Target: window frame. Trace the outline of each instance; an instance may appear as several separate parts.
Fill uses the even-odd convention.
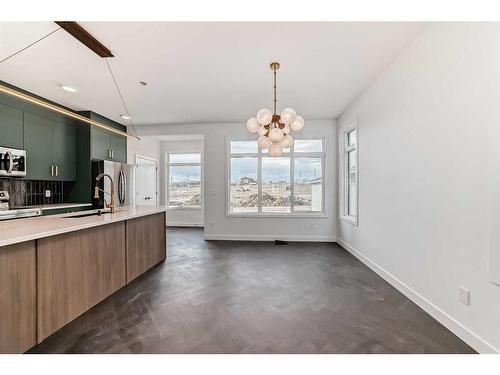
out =
[[[340,187],[341,195],[341,211],[339,217],[340,219],[353,225],[358,226],[359,222],[359,129],[357,121],[343,131],[341,142],[341,155],[340,159],[341,163],[341,189]],[[356,183],[355,191],[356,195],[355,200],[356,204],[355,215],[350,215],[349,212],[349,154],[352,151],[356,151],[356,169],[355,173]],[[349,145],[349,134],[354,131],[356,131],[356,141],[354,145]]]
[[[252,141],[256,142],[256,138],[234,138],[228,137],[226,140],[226,199],[225,217],[244,217],[248,218],[257,217],[279,218],[294,217],[319,217],[324,218],[328,217],[325,210],[325,191],[326,179],[325,175],[326,145],[326,137],[304,138],[295,138],[295,140],[322,140],[322,152],[301,152],[295,153],[294,149],[294,145],[290,148],[290,152],[284,153],[282,156],[290,158],[290,198],[290,212],[262,212],[262,159],[269,155],[264,153],[258,148],[256,153],[231,153],[231,142],[238,141]],[[257,176],[258,198],[258,211],[245,213],[240,212],[236,213],[231,212],[231,159],[239,157],[257,157]],[[294,180],[295,162],[295,157],[315,157],[321,159],[322,193],[321,211],[294,211],[294,204],[295,184]]]
[[[179,151],[169,152],[167,150],[166,155],[166,192],[166,202],[167,210],[204,210],[204,178],[203,157],[203,153],[199,151],[187,151],[177,152]],[[170,207],[170,166],[200,166],[200,192],[201,198],[199,207],[186,207],[180,206]],[[198,163],[193,162],[189,163],[170,163],[170,154],[200,154],[200,162]]]

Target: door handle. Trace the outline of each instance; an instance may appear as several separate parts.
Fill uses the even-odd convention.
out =
[[[55,169],[55,175],[58,176],[58,167],[56,164]]]

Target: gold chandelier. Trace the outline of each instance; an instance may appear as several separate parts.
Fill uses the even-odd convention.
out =
[[[269,64],[274,76],[274,113],[266,108],[259,110],[256,116],[251,118],[247,121],[247,128],[250,133],[258,133],[259,137],[257,141],[259,148],[268,150],[270,156],[281,156],[284,149],[292,146],[294,141],[290,134],[291,130],[298,131],[304,127],[304,119],[296,113],[294,109],[290,108],[286,108],[278,115],[276,109],[277,102],[276,95],[276,79],[277,71],[281,65],[277,62]]]

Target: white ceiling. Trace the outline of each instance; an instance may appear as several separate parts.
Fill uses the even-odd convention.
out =
[[[425,25],[421,23],[256,23],[80,22],[84,27],[112,51],[115,56],[110,62],[134,121],[138,125],[151,124],[245,121],[263,107],[272,107],[272,75],[268,64],[275,59],[282,64],[278,74],[278,109],[290,106],[307,119],[336,118],[345,108],[416,36]],[[91,110],[123,123],[119,115],[124,111],[104,60],[96,55],[62,29],[51,36],[0,65],[0,79],[77,110]],[[58,27],[52,22],[23,23],[4,23],[0,24],[0,60]],[[60,83],[76,87],[79,91],[73,94],[60,90]],[[139,81],[149,82],[147,87],[139,86]]]

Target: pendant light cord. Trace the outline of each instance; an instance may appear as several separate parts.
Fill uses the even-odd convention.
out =
[[[111,75],[117,91],[122,103],[125,110],[126,114],[129,118],[128,120],[130,123],[133,129],[136,136],[138,136],[136,129],[132,120],[129,112],[118,84],[114,74],[110,65],[108,61],[108,58],[104,58],[105,60]]]
[[[0,64],[6,61],[20,53],[36,44],[55,33],[61,29],[61,27],[60,27],[56,29],[47,34],[35,41],[26,46],[19,50],[13,53],[5,58],[1,60],[0,59]]]
[[[15,56],[33,46],[52,35],[62,29],[59,27],[31,43],[17,51],[4,58],[0,60],[0,64],[5,62]],[[110,72],[116,88],[127,115],[130,118],[129,121],[133,129],[136,136],[138,136],[137,132],[132,120],[131,120],[129,112],[124,100],[121,92],[117,83],[117,82],[107,58],[105,60]]]

